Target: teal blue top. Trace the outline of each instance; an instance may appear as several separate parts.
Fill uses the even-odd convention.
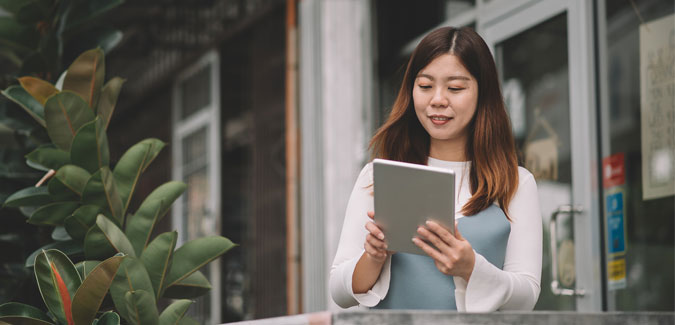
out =
[[[385,298],[374,309],[433,309],[456,310],[455,294],[455,287],[453,277],[441,273],[436,267],[431,257],[424,255],[419,255],[404,253],[397,253],[391,256],[391,275],[389,289]],[[501,209],[494,204],[475,215],[458,218],[458,227],[461,234],[472,246],[474,250],[492,264],[501,269],[504,263],[506,248],[511,228],[510,223]]]

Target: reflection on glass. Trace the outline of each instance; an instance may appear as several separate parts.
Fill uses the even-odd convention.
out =
[[[211,85],[210,81],[211,71],[212,70],[211,65],[207,65],[185,80],[180,84],[181,90],[180,92],[182,97],[181,106],[181,119],[185,119],[194,113],[210,104],[211,96]]]
[[[500,67],[505,100],[512,122],[521,164],[535,176],[537,182],[544,225],[544,251],[540,298],[535,308],[541,310],[575,310],[575,298],[554,296],[551,290],[551,260],[549,242],[549,222],[551,214],[562,205],[571,204],[571,159],[570,142],[567,37],[566,14],[562,14],[536,26],[496,45],[497,60]],[[572,218],[568,215],[560,214],[557,220],[558,280],[564,288],[573,288],[575,281],[573,227]]]
[[[668,168],[674,164],[668,154],[661,154],[656,144],[667,140],[668,134],[646,134],[654,130],[642,129],[642,100],[653,101],[653,94],[641,94],[641,61],[647,59],[640,56],[640,26],[664,18],[671,20],[671,26],[675,25],[675,3],[671,0],[635,0],[635,7],[628,1],[603,1],[604,10],[598,13],[600,43],[605,46],[598,61],[603,70],[598,79],[599,87],[604,95],[600,97],[601,121],[607,121],[607,129],[603,130],[603,158],[616,155],[624,155],[625,184],[621,186],[626,237],[625,242],[625,257],[617,267],[609,267],[614,262],[612,256],[606,256],[608,278],[607,293],[608,309],[620,311],[673,311],[675,296],[675,237],[673,231],[675,227],[675,200],[673,195],[650,198],[644,184],[658,184],[660,180],[655,174],[668,174]],[[603,195],[606,199],[603,220],[612,222],[611,198],[620,190],[615,187],[604,190]],[[675,52],[675,34],[671,40],[663,39],[663,45],[670,44],[671,53]],[[653,140],[650,148],[642,147],[646,135]],[[669,65],[673,70],[669,78],[672,86],[675,62],[671,61]],[[605,250],[611,253],[612,243],[607,243]],[[616,280],[623,278],[624,282],[610,280],[613,276]],[[672,102],[662,108],[672,108]],[[651,159],[645,156],[651,151]],[[675,60],[674,54],[670,55],[671,60]],[[646,161],[652,165],[643,166]],[[604,226],[609,229],[610,223]]]
[[[207,147],[207,128],[203,128],[182,139],[183,148],[182,167],[183,180],[187,186],[186,191],[182,197],[183,203],[183,226],[184,232],[180,234],[184,242],[213,234],[215,227],[215,221],[208,211],[209,183],[207,176],[208,160]],[[210,323],[210,299],[211,295],[207,294],[197,299],[195,304],[189,309],[192,317],[205,324]],[[210,279],[209,267],[200,270],[206,277]]]

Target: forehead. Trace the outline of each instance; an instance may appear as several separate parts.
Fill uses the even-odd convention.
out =
[[[435,58],[419,71],[416,77],[425,77],[431,79],[450,79],[469,80],[473,80],[473,77],[466,68],[456,56],[452,54],[443,54]]]

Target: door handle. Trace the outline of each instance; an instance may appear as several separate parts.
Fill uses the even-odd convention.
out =
[[[584,212],[582,206],[568,205],[562,205],[552,213],[549,223],[550,247],[552,260],[551,269],[552,275],[551,288],[553,295],[566,296],[582,296],[585,294],[585,290],[581,289],[569,289],[561,287],[558,280],[558,261],[557,240],[556,223],[558,215],[563,214],[572,214]]]

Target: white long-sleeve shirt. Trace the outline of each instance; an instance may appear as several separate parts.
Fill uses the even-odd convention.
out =
[[[539,296],[542,258],[542,222],[536,185],[533,175],[524,168],[518,167],[519,182],[517,191],[511,201],[507,210],[511,219],[511,229],[506,249],[503,270],[496,267],[479,254],[475,252],[475,265],[468,283],[460,277],[454,275],[456,305],[458,311],[474,312],[488,312],[498,310],[532,310]],[[337,252],[331,268],[329,285],[332,298],[340,306],[345,308],[357,305],[373,307],[386,297],[389,287],[391,264],[391,257],[387,258],[377,281],[367,293],[355,294],[352,289],[352,276],[357,263],[364,252],[364,244],[367,232],[364,225],[370,220],[366,212],[374,210],[371,184],[373,183],[372,163],[368,163],[362,170],[357,180],[349,200]],[[471,196],[469,181],[470,162],[453,162],[440,160],[429,157],[429,166],[452,169],[456,176],[455,192],[456,194],[455,215],[456,220],[465,216],[460,212]]]

